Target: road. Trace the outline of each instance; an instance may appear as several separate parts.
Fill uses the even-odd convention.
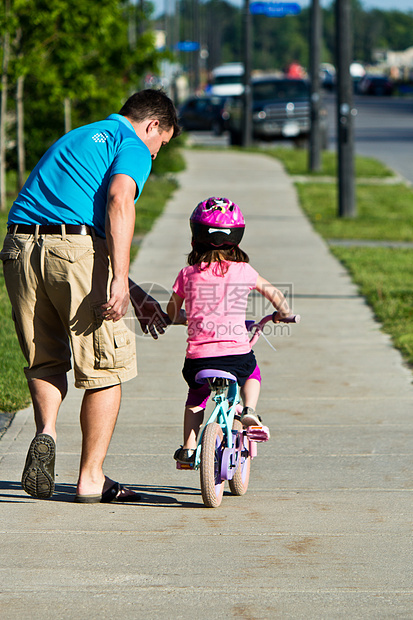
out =
[[[413,99],[393,97],[368,97],[354,96],[354,107],[357,111],[354,127],[355,149],[357,154],[374,157],[398,172],[413,184]],[[335,98],[329,94],[325,99],[329,114],[330,140],[330,148],[336,149],[336,113]]]
[[[357,154],[373,157],[381,161],[413,183],[413,99],[393,97],[366,97],[356,96],[354,100],[354,106],[357,111],[355,119],[355,150]],[[191,143],[207,146],[228,146],[228,137],[225,135],[218,137],[209,132],[192,132],[190,137]],[[336,108],[334,95],[325,95],[325,101],[329,117],[329,139],[330,149],[335,150],[337,146],[336,135]],[[290,146],[289,142],[284,142],[285,146]]]

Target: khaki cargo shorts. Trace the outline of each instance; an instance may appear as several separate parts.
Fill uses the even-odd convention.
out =
[[[116,322],[103,320],[100,306],[108,300],[111,272],[105,239],[84,235],[47,235],[21,234],[17,233],[6,236],[0,257],[3,262],[5,280],[13,311],[13,317],[20,345],[27,362],[25,372],[28,380],[64,373],[70,370],[72,359],[76,387],[89,389],[116,385],[135,377],[137,373],[136,364],[135,335],[123,320]]]

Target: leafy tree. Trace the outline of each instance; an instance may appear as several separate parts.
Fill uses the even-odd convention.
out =
[[[291,62],[296,61],[305,66],[308,62],[308,30],[309,16],[308,9],[304,9],[299,16],[288,16],[281,18],[272,18],[262,15],[253,16],[253,68],[267,70],[284,70]]]
[[[412,45],[413,12],[406,13],[395,10],[384,11],[376,9],[365,10],[360,0],[353,0],[352,5],[353,39],[353,59],[368,63],[374,63],[374,52],[379,49],[404,50]],[[324,38],[326,49],[326,56],[325,60],[334,61],[335,57],[335,29],[334,2],[328,8],[323,10]]]
[[[377,38],[377,42],[376,47],[395,50],[403,50],[412,46],[413,15],[412,11],[406,14],[396,10],[384,11],[375,10],[370,12],[371,21],[376,20],[380,22],[381,26],[381,30]]]
[[[10,56],[10,30],[12,30],[12,17],[10,7],[10,0],[5,0],[0,17],[1,50],[2,52],[1,73],[0,124],[0,211],[6,210],[6,144],[7,142],[6,125],[8,94],[8,75]]]
[[[156,71],[163,55],[155,50],[154,37],[149,22],[151,5],[143,1],[138,7],[129,1],[109,0],[91,0],[87,3],[82,0],[54,0],[52,4],[47,0],[10,0],[13,30],[9,25],[11,52],[8,74],[10,84],[20,86],[13,98],[25,102],[25,135],[30,137],[27,152],[27,164],[30,169],[48,147],[64,130],[96,119],[119,109],[122,100],[139,87],[143,74],[147,71]],[[7,156],[11,165],[16,166],[16,152],[12,152]],[[64,127],[64,109],[71,114],[66,114],[66,127]],[[24,120],[18,116],[20,128]],[[0,17],[0,29],[3,22]]]

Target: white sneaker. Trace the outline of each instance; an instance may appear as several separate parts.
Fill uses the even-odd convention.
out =
[[[255,410],[249,407],[244,407],[241,418],[241,422],[244,427],[255,426],[262,426],[262,421],[260,417],[255,412]]]

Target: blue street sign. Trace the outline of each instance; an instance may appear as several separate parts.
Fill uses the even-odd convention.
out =
[[[250,14],[262,14],[271,17],[283,17],[287,15],[298,15],[301,11],[301,6],[297,3],[271,2],[260,1],[250,3]]]
[[[183,42],[179,42],[174,46],[175,50],[185,52],[189,52],[196,51],[200,49],[200,45],[199,42],[191,41],[181,41]]]

